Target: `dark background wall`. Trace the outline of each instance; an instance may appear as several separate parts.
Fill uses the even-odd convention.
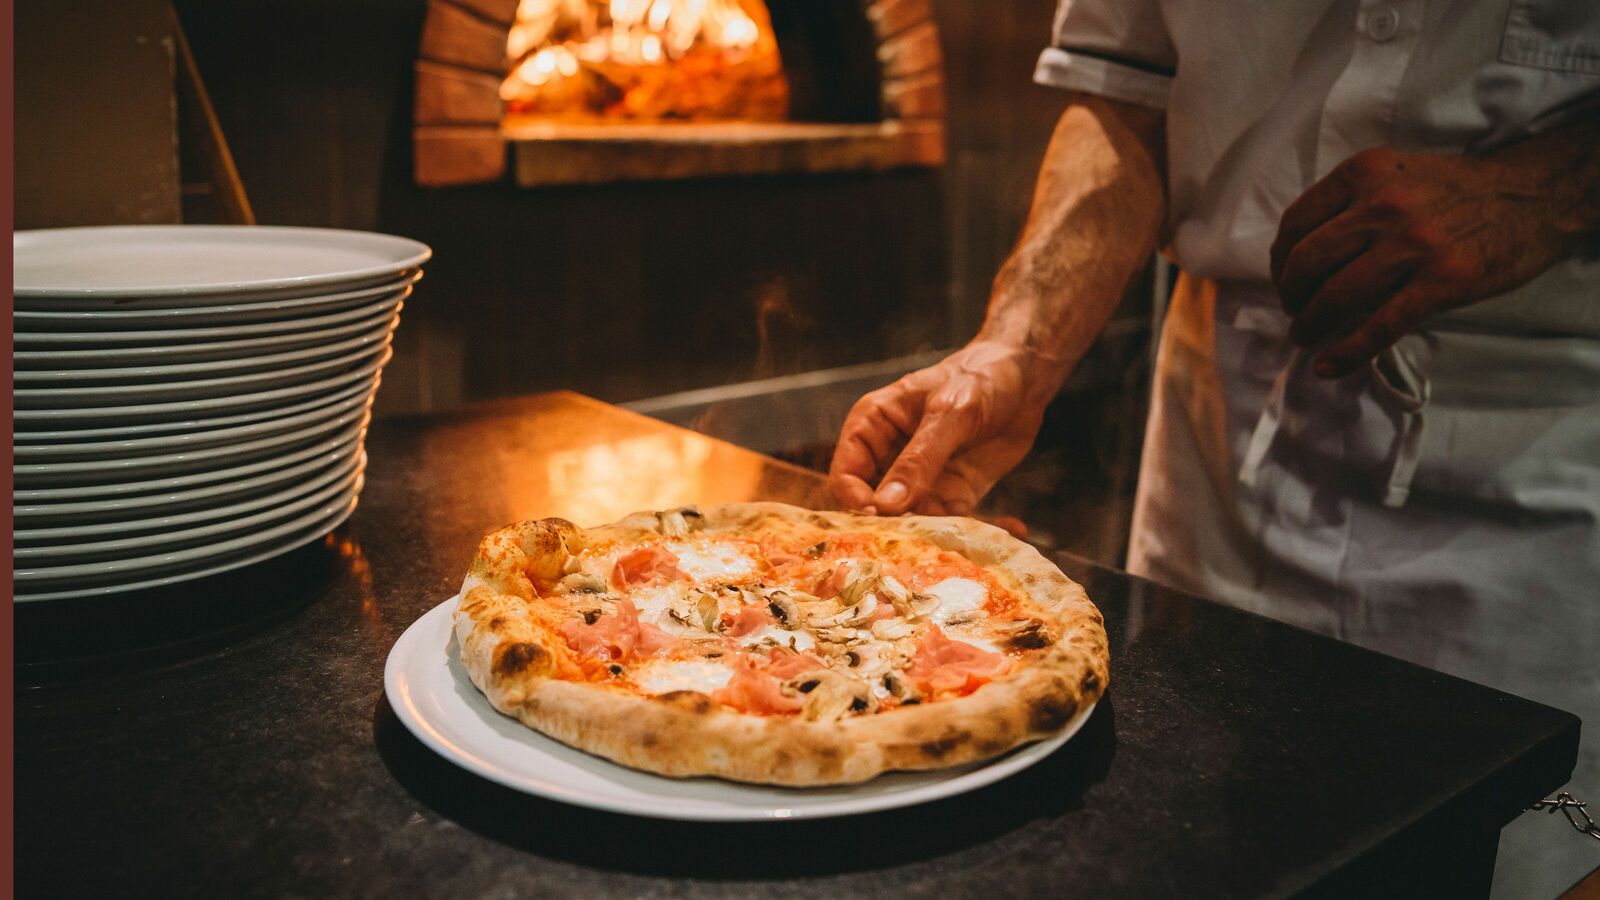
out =
[[[422,0],[180,0],[176,4],[260,222],[386,230],[413,236],[434,246],[437,254],[408,309],[380,401],[380,412],[429,409],[538,389],[569,387],[617,401],[767,375],[865,361],[958,343],[976,327],[994,270],[1014,240],[1061,97],[1029,82],[1034,59],[1048,34],[1053,0],[945,1],[935,3],[947,61],[950,163],[942,170],[636,184],[591,188],[417,188],[410,179],[411,70],[424,10]]]

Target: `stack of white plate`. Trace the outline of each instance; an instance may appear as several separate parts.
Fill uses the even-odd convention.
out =
[[[399,313],[431,252],[421,243],[393,236],[323,229],[264,227],[140,226],[26,231],[14,235],[14,499],[15,599],[31,601],[113,594],[177,583],[265,560],[326,535],[352,513],[363,481],[365,428]]]

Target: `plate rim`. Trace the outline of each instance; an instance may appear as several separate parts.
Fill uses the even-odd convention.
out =
[[[106,301],[169,296],[176,297],[231,296],[259,291],[290,290],[356,282],[419,267],[431,259],[432,249],[424,243],[402,236],[366,230],[296,226],[252,225],[111,225],[21,230],[13,233],[13,253],[28,252],[32,247],[82,236],[92,242],[95,237],[125,235],[156,241],[163,237],[222,237],[260,244],[262,236],[270,243],[292,245],[296,237],[320,247],[335,241],[394,246],[396,259],[340,272],[169,286],[133,287],[46,287],[17,284],[14,266],[13,292],[18,299],[102,299]],[[84,252],[94,252],[92,243]]]
[[[827,819],[919,805],[976,790],[1012,776],[1046,759],[1080,731],[1097,707],[1093,702],[1082,709],[1055,735],[1030,743],[965,771],[900,791],[806,806],[779,808],[767,806],[740,811],[689,806],[653,809],[578,791],[535,787],[530,779],[521,780],[440,735],[412,699],[406,672],[408,662],[439,651],[426,646],[431,630],[439,628],[438,621],[451,622],[450,608],[459,602],[459,593],[429,609],[409,625],[391,647],[384,668],[384,693],[397,717],[420,742],[452,764],[509,789],[561,803],[618,814],[670,821],[719,822],[785,821]],[[632,774],[677,783],[681,780],[635,770],[585,752],[600,767],[614,767]],[[530,734],[547,741],[554,740],[528,728]],[[721,785],[742,786],[738,782],[716,779]],[[455,641],[453,625],[442,628]],[[768,790],[772,785],[748,786]]]
[[[218,465],[266,451],[291,447],[303,442],[308,445],[328,440],[327,436],[347,433],[353,427],[368,427],[371,419],[371,410],[354,405],[298,427],[242,440],[195,448],[180,448],[170,452],[105,459],[57,461],[13,464],[13,485],[26,484],[17,480],[19,474],[34,482],[59,478],[86,478],[90,480],[64,483],[62,487],[85,487],[100,483],[93,476],[102,473],[114,484],[148,479],[153,476],[177,466],[180,475],[195,470],[190,466]]]
[[[230,559],[205,568],[126,583],[82,588],[47,591],[29,595],[14,593],[14,603],[43,603],[52,601],[77,599],[163,587],[203,578],[262,562],[295,550],[327,535],[346,521],[354,512],[359,502],[358,493],[343,509],[325,521],[313,524],[280,544]]]
[[[341,392],[331,401],[281,417],[212,429],[200,429],[171,434],[95,441],[13,444],[14,465],[37,465],[49,462],[65,463],[97,460],[146,457],[191,448],[196,452],[216,446],[229,445],[255,437],[265,437],[305,427],[373,402],[373,394],[364,390]]]
[[[287,535],[295,534],[331,516],[339,509],[355,506],[365,482],[364,472],[340,495],[291,520],[257,532],[216,542],[171,551],[103,561],[26,569],[14,568],[13,578],[16,588],[21,589],[28,583],[44,582],[46,592],[54,585],[64,582],[60,590],[69,590],[71,582],[109,570],[135,577],[148,570],[159,570],[168,566],[182,566],[189,563],[202,563],[218,554],[241,553],[273,542]],[[84,588],[97,588],[101,585],[89,585]],[[84,569],[96,570],[84,572],[76,571]]]
[[[32,444],[40,446],[61,446],[75,442],[74,438],[86,436],[92,439],[83,443],[103,443],[208,434],[221,430],[263,424],[310,413],[350,400],[368,392],[375,392],[381,379],[381,371],[363,373],[359,371],[351,375],[348,384],[330,386],[322,393],[281,406],[270,406],[252,411],[219,416],[147,422],[77,429],[37,430],[13,431],[13,443]]]
[[[396,299],[392,303],[378,304],[360,311],[371,313],[323,327],[253,336],[239,339],[169,344],[154,342],[146,345],[109,347],[77,347],[13,350],[13,362],[71,364],[66,368],[74,371],[91,369],[134,368],[126,365],[95,365],[99,361],[121,355],[155,354],[155,359],[180,359],[183,353],[226,354],[236,351],[246,351],[241,355],[216,357],[214,361],[251,358],[247,353],[256,350],[273,350],[278,346],[304,343],[307,347],[325,345],[375,329],[403,311],[404,300]],[[152,363],[151,366],[185,364],[167,361]],[[39,366],[27,371],[46,371]]]
[[[401,278],[374,285],[330,293],[293,295],[254,302],[235,302],[212,305],[192,304],[182,306],[97,310],[70,309],[56,310],[13,310],[14,330],[20,333],[60,334],[74,331],[108,334],[154,330],[182,330],[191,327],[209,327],[219,322],[238,326],[276,324],[292,325],[312,315],[310,311],[328,307],[343,311],[412,289],[421,276],[420,270]],[[171,324],[174,328],[128,328],[125,323],[144,323]],[[46,329],[29,327],[34,324],[46,324]],[[198,322],[197,326],[184,325],[185,322]],[[284,315],[266,315],[262,313],[288,313]],[[316,315],[333,315],[329,312]]]
[[[408,284],[398,290],[375,297],[372,301],[333,312],[299,318],[275,319],[231,325],[202,325],[170,328],[15,332],[14,345],[30,347],[26,352],[69,352],[73,350],[138,350],[166,346],[171,342],[226,343],[232,335],[246,335],[242,340],[254,340],[292,334],[308,326],[313,329],[338,327],[405,303],[414,292],[414,284]],[[109,347],[77,346],[78,341],[91,345],[104,344],[115,345]]]
[[[184,512],[138,518],[38,527],[13,529],[14,540],[42,541],[63,535],[39,533],[65,531],[94,536],[106,531],[127,530],[147,531],[170,527],[185,527],[194,523],[238,516],[241,512],[248,513],[272,504],[300,499],[365,470],[364,455],[357,455],[319,469],[313,468],[309,478],[261,494],[208,507],[204,506]]]
[[[92,388],[80,382],[113,379],[120,381],[116,387],[177,384],[210,380],[206,378],[189,378],[185,376],[202,376],[255,367],[268,367],[259,371],[273,371],[272,367],[329,357],[357,349],[392,333],[398,325],[399,314],[332,342],[257,355],[248,355],[196,362],[179,362],[140,366],[81,367],[64,369],[34,369],[14,370],[13,385],[22,380],[30,390],[43,389]],[[168,379],[176,377],[178,381],[153,380],[146,382],[130,381],[142,378]],[[276,370],[287,373],[296,367],[289,365]],[[19,377],[26,372],[31,376],[25,379]],[[239,376],[253,373],[240,371]]]
[[[59,488],[27,488],[13,491],[13,503],[18,494],[33,494],[45,491],[70,492],[67,496],[52,498],[26,497],[31,502],[98,502],[125,496],[165,493],[248,478],[255,475],[281,470],[338,450],[353,442],[359,444],[363,441],[366,425],[348,427],[307,447],[295,449],[286,453],[223,468],[171,476],[101,484],[75,485]]]
[[[15,409],[13,413],[14,428],[18,422],[95,422],[125,416],[134,416],[144,421],[139,424],[155,424],[173,414],[234,409],[239,414],[262,408],[258,404],[273,405],[276,401],[296,399],[325,392],[339,386],[337,382],[343,379],[358,380],[361,375],[378,374],[394,355],[392,340],[377,354],[356,355],[356,361],[366,357],[371,359],[355,369],[318,380],[249,393],[185,400],[172,400],[149,404],[93,407],[64,407],[57,409]]]
[[[252,512],[246,516],[185,526],[171,531],[160,531],[123,538],[75,543],[58,543],[29,547],[13,547],[14,566],[26,564],[36,568],[63,567],[121,560],[149,554],[149,549],[161,547],[163,541],[182,540],[193,538],[205,539],[204,531],[214,530],[214,536],[219,537],[271,523],[290,519],[334,501],[363,480],[364,470],[359,468],[343,473],[305,493],[268,508]],[[74,557],[74,552],[95,557],[85,560]]]

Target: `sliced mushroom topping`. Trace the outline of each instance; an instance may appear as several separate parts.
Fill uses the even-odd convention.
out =
[[[910,636],[914,630],[913,626],[908,622],[898,619],[882,619],[872,623],[871,630],[873,635],[882,640],[895,640]]]
[[[875,595],[871,593],[867,593],[856,602],[835,615],[817,620],[812,624],[818,627],[824,628],[840,626],[856,626],[864,623],[877,611],[878,601]]]
[[[715,632],[720,631],[722,625],[720,604],[716,596],[711,593],[702,593],[695,604],[695,611],[701,625],[706,631]]]
[[[570,593],[605,593],[608,587],[604,579],[596,575],[582,572],[575,572],[565,576],[558,581],[557,586],[558,590]]]
[[[939,599],[933,596],[914,592],[893,576],[885,575],[879,579],[875,592],[893,605],[899,615],[911,620],[917,620],[932,614],[940,605]]]
[[[813,633],[815,638],[823,643],[842,644],[847,644],[851,642],[857,642],[861,639],[855,628],[843,627],[826,627],[816,629]]]
[[[840,591],[840,601],[847,606],[858,604],[874,589],[881,573],[881,566],[876,560],[859,560],[852,563],[850,571],[846,577]]]
[[[680,538],[688,535],[690,529],[687,521],[681,511],[675,510],[657,512],[658,529],[663,536],[670,538]]]
[[[562,573],[568,575],[581,572],[581,563],[577,556],[569,554],[565,559],[562,566]]]
[[[663,536],[670,538],[682,538],[703,524],[704,516],[696,507],[687,506],[669,510],[663,510],[655,513],[658,523],[658,529]]]
[[[1041,649],[1052,644],[1053,640],[1042,622],[1032,619],[1025,619],[997,624],[994,629],[1006,638],[1004,642],[1008,648],[1018,650]]]
[[[765,594],[769,610],[780,625],[792,627],[803,622],[801,611],[793,596],[786,591],[780,590],[774,590]]]
[[[803,674],[783,684],[786,691],[805,695],[801,716],[808,721],[831,722],[850,714],[868,713],[877,710],[877,700],[866,683],[831,670],[820,670]]]
[[[901,673],[891,672],[883,675],[882,682],[885,689],[905,705],[912,705],[920,702],[922,698],[921,693],[915,685]]]

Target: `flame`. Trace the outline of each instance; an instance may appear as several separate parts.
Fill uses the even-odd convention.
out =
[[[511,114],[576,118],[782,120],[787,112],[787,88],[768,14],[762,0],[521,0],[516,21],[507,38],[507,55],[514,62],[499,91]]]

